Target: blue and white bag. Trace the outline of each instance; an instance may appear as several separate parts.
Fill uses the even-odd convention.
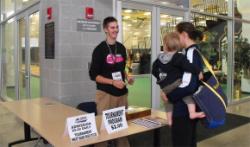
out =
[[[201,85],[196,93],[194,93],[193,97],[196,103],[199,107],[205,114],[206,116],[203,120],[204,124],[206,128],[216,128],[220,126],[224,125],[226,116],[227,98],[222,89],[217,78],[216,77],[211,67],[211,66],[204,56],[198,51],[202,58],[205,65],[208,69],[208,72],[204,74],[204,78]]]

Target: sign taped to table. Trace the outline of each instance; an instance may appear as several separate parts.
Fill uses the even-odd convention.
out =
[[[103,116],[102,118],[106,129],[109,134],[114,132],[122,130],[128,128],[127,122],[125,114],[125,106],[121,107],[120,107],[104,111],[103,112]]]
[[[72,142],[73,141],[77,141],[83,139],[89,138],[91,137],[98,136],[98,132],[97,131],[95,117],[94,113],[90,113],[90,114],[81,115],[73,117],[67,118],[67,129],[69,136]]]

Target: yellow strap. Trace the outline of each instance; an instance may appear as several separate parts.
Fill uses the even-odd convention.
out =
[[[208,69],[214,77],[215,78],[217,83],[215,84],[217,85],[213,86],[213,88],[205,82],[203,80],[202,83],[208,87],[214,94],[217,94],[215,95],[219,98],[223,105],[226,110],[226,105],[224,100],[221,96],[215,89],[217,89],[219,86],[219,82],[215,75],[214,71],[213,71],[211,66],[207,59],[203,56],[199,50],[197,50],[200,55],[202,58],[204,63]]]
[[[202,58],[204,63],[213,76],[214,76],[216,81],[216,85],[213,86],[213,88],[217,89],[219,86],[219,82],[215,75],[214,71],[213,71],[212,67],[208,61],[201,53],[199,50],[197,50],[200,55]]]
[[[219,98],[223,105],[226,111],[226,105],[223,98],[222,98],[220,94],[218,94],[218,92],[214,90],[211,86],[206,83],[207,82],[202,81],[202,82],[206,87],[207,85],[207,89],[208,88]]]

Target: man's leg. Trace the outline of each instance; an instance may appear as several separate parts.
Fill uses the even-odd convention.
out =
[[[95,96],[96,101],[97,111],[97,115],[101,115],[102,113],[102,111],[109,109],[110,109],[110,95],[105,92],[98,90],[96,92],[96,98]]]
[[[110,108],[110,95],[105,92],[98,90],[96,92],[96,99],[95,97],[96,101],[97,111],[97,115],[102,115],[102,111],[106,110]],[[108,142],[100,142],[102,143],[98,143],[93,146],[97,147],[106,147],[108,146]],[[104,127],[103,124],[101,124],[100,131],[103,129],[105,129],[101,127]]]
[[[112,97],[112,101],[111,99],[112,102],[111,102],[115,108],[116,107],[125,106],[126,109],[128,106],[128,102],[127,98],[128,94],[127,94],[119,97]],[[116,143],[117,147],[130,147],[130,145],[127,137],[122,137],[124,138],[120,138],[116,140]]]

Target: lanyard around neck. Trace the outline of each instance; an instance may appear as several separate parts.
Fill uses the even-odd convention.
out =
[[[112,59],[114,62],[116,57],[117,51],[117,43],[115,41],[115,49],[114,56],[111,57],[113,58]],[[112,55],[112,51],[110,46],[107,41],[105,41],[107,46],[108,46],[109,52],[111,55]]]

